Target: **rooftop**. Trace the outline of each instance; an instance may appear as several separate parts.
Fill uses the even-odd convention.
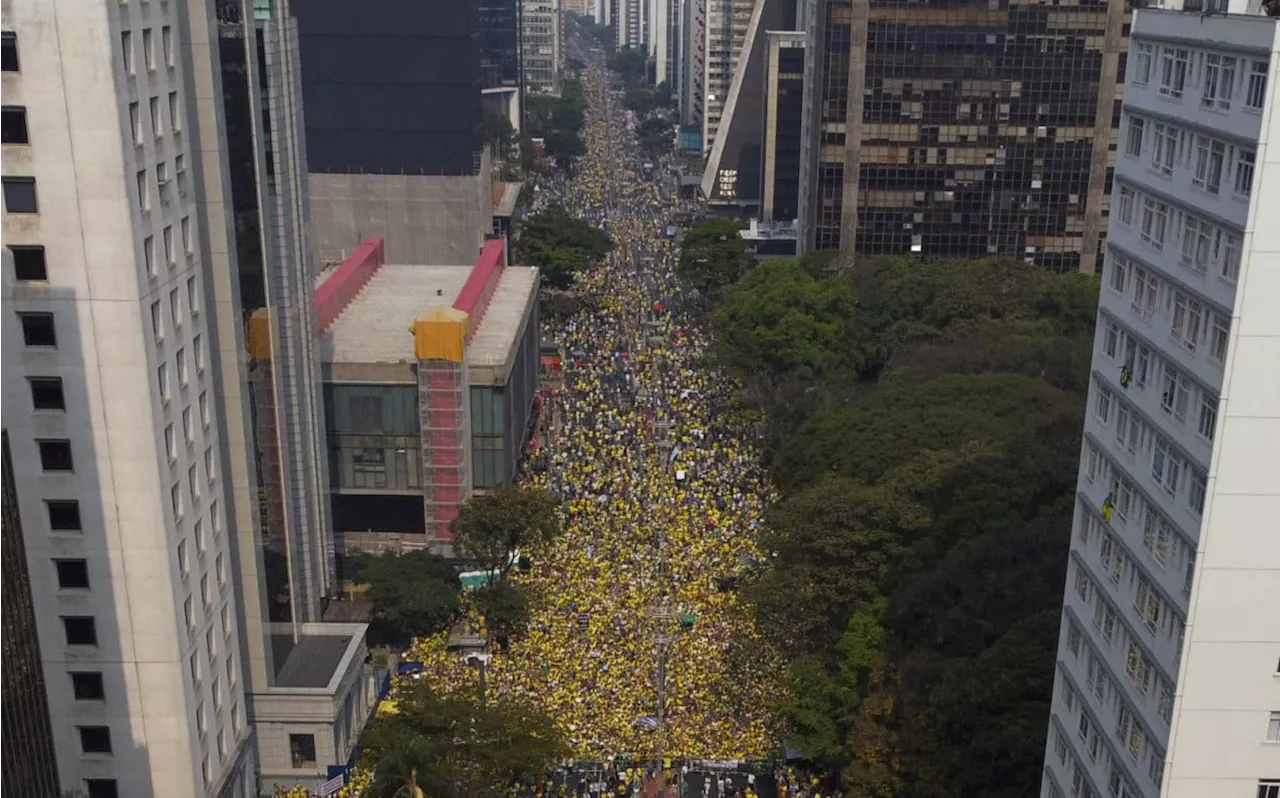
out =
[[[414,340],[409,327],[417,318],[433,308],[451,306],[467,280],[472,267],[468,265],[447,266],[399,265],[389,264],[377,270],[351,304],[345,308],[321,337],[321,354],[323,362],[340,363],[393,363],[414,361]]]
[[[346,635],[301,635],[295,645],[291,635],[273,634],[271,638],[274,656],[278,665],[275,686],[290,688],[323,688],[329,685],[352,639]]]
[[[496,184],[495,189],[501,187],[501,193],[495,192],[493,216],[502,217],[509,217],[513,215],[523,184],[522,182],[502,182]]]
[[[538,274],[537,269],[518,267],[507,267],[503,272],[481,323],[468,349],[468,365],[487,367],[505,366],[531,305],[529,301],[537,286]]]

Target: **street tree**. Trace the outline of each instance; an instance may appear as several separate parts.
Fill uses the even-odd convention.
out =
[[[487,582],[477,588],[472,595],[472,601],[484,619],[486,628],[492,640],[503,650],[507,648],[511,639],[519,636],[529,624],[530,604],[527,587],[508,579]]]
[[[687,231],[681,240],[679,258],[677,267],[679,274],[693,286],[706,295],[716,298],[729,286],[738,281],[751,265],[753,261],[747,242],[740,236],[737,223],[730,219],[709,219]]]
[[[569,287],[576,278],[577,273],[595,264],[612,249],[612,243],[605,233],[586,222],[571,215],[560,205],[554,205],[522,222],[515,246],[515,253],[520,262],[540,269],[543,281],[550,286],[561,289]]]
[[[373,620],[376,627],[385,638],[398,645],[407,644],[413,637],[431,635],[449,627],[458,617],[460,610],[460,580],[454,568],[442,558],[423,549],[402,554],[386,553],[365,558],[358,577],[369,585],[368,596],[373,605]]]
[[[465,555],[472,558],[483,568],[495,574],[495,580],[510,569],[517,550],[537,546],[549,541],[560,532],[560,524],[555,500],[545,490],[502,484],[483,494],[474,496],[463,504],[451,527],[454,542]]]

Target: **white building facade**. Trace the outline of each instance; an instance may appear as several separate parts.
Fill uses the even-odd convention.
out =
[[[1280,786],[1280,612],[1280,470],[1280,338],[1275,304],[1280,297],[1280,128],[1276,128],[1277,21],[1233,1],[1229,13],[1154,9],[1136,10],[1131,34],[1075,514],[1041,796],[1099,798],[1174,796],[1275,798]]]
[[[558,94],[560,90],[561,70],[561,35],[560,0],[521,0],[522,62],[526,91],[530,93]]]
[[[211,363],[216,327],[211,270],[226,267],[226,252],[212,253],[210,240],[228,240],[226,207],[205,188],[225,185],[213,2],[84,2],[80,0],[17,0],[4,5],[3,379],[5,426],[9,429],[61,784],[91,796],[241,796],[254,794],[256,769],[244,695],[226,475],[220,455],[220,384]]]

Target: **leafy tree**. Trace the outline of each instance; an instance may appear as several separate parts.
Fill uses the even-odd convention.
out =
[[[362,565],[360,578],[369,584],[369,597],[373,604],[374,623],[382,634],[397,644],[407,644],[412,637],[433,634],[446,628],[457,619],[460,608],[460,581],[454,568],[441,557],[423,550],[401,554],[387,553],[367,558]]]
[[[484,139],[498,155],[505,157],[511,148],[514,137],[514,130],[509,120],[505,114],[495,109],[485,107],[482,113],[482,123]]]
[[[654,156],[658,156],[669,152],[674,144],[674,126],[668,119],[662,116],[654,116],[642,121],[637,129],[638,141],[643,148]]]
[[[473,594],[475,605],[485,620],[486,628],[501,649],[506,649],[511,639],[519,635],[528,626],[530,610],[529,596],[525,586],[504,579],[490,582],[479,587]]]
[[[544,282],[562,290],[572,284],[577,273],[595,264],[612,249],[612,243],[606,234],[588,223],[572,216],[561,205],[555,205],[522,222],[515,246],[516,255],[522,263],[540,268]]]
[[[624,83],[638,83],[645,80],[648,67],[648,56],[644,51],[638,48],[625,47],[616,51],[609,59],[607,63],[609,68],[619,74]]]
[[[375,784],[384,779],[390,784],[403,784],[406,771],[417,771],[418,783],[428,795],[502,795],[515,780],[526,780],[545,773],[567,754],[567,748],[552,719],[527,700],[505,695],[501,701],[481,702],[479,694],[465,690],[445,696],[434,693],[431,684],[424,680],[403,684],[397,696],[397,713],[376,718],[367,733],[361,764],[375,773]],[[435,792],[429,792],[423,782],[426,773]]]
[[[447,767],[447,749],[445,741],[406,734],[389,741],[385,749],[381,751],[374,766],[371,783],[363,794],[369,798],[413,798],[418,790],[431,798],[454,798],[458,793]]]
[[[511,566],[514,554],[518,549],[545,543],[556,536],[560,529],[556,502],[546,491],[507,484],[503,484],[483,494],[475,496],[465,502],[451,526],[454,541],[466,555],[476,560],[482,568],[504,576]]]
[[[586,154],[586,146],[581,137],[571,129],[557,128],[546,137],[544,143],[545,151],[555,159],[558,166],[564,170],[568,170],[573,159]]]
[[[767,374],[778,376],[793,374],[806,381],[841,372],[856,371],[867,358],[863,344],[866,334],[848,281],[838,275],[819,280],[808,274],[793,260],[771,259],[750,270],[727,294],[712,318],[719,361],[736,375]],[[682,250],[681,263],[686,270],[705,269],[713,282],[716,275],[738,267],[735,255],[717,252],[713,246],[696,245],[694,250]],[[701,251],[710,253],[695,261]],[[688,265],[685,260],[686,252],[691,255]]]
[[[680,243],[678,271],[683,278],[704,293],[718,296],[723,290],[737,281],[753,263],[747,242],[739,234],[737,223],[729,219],[711,219],[700,224],[685,233]]]

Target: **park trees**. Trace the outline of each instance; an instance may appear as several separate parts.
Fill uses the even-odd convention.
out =
[[[460,610],[460,581],[454,568],[442,558],[423,549],[402,554],[385,553],[363,559],[358,578],[369,585],[369,597],[373,604],[374,625],[385,639],[399,645],[406,645],[413,637],[430,635],[445,629],[458,617]]]
[[[574,282],[577,273],[596,263],[612,249],[612,243],[605,233],[582,220],[572,216],[561,205],[553,205],[537,215],[529,218],[522,224],[515,245],[516,254],[521,263],[539,268],[544,283],[557,288],[566,288]]]
[[[783,496],[766,515],[761,541],[770,556],[744,588],[762,626],[789,659],[788,690],[777,706],[791,744],[851,794],[869,796],[1024,795],[1034,791],[1039,779],[1079,447],[1079,433],[1096,304],[1097,281],[1080,275],[1052,275],[1011,260],[917,262],[907,258],[878,258],[843,268],[833,260],[768,261],[741,275],[720,297],[712,317],[716,360],[742,381],[739,403],[763,412],[772,452],[771,470]]]

